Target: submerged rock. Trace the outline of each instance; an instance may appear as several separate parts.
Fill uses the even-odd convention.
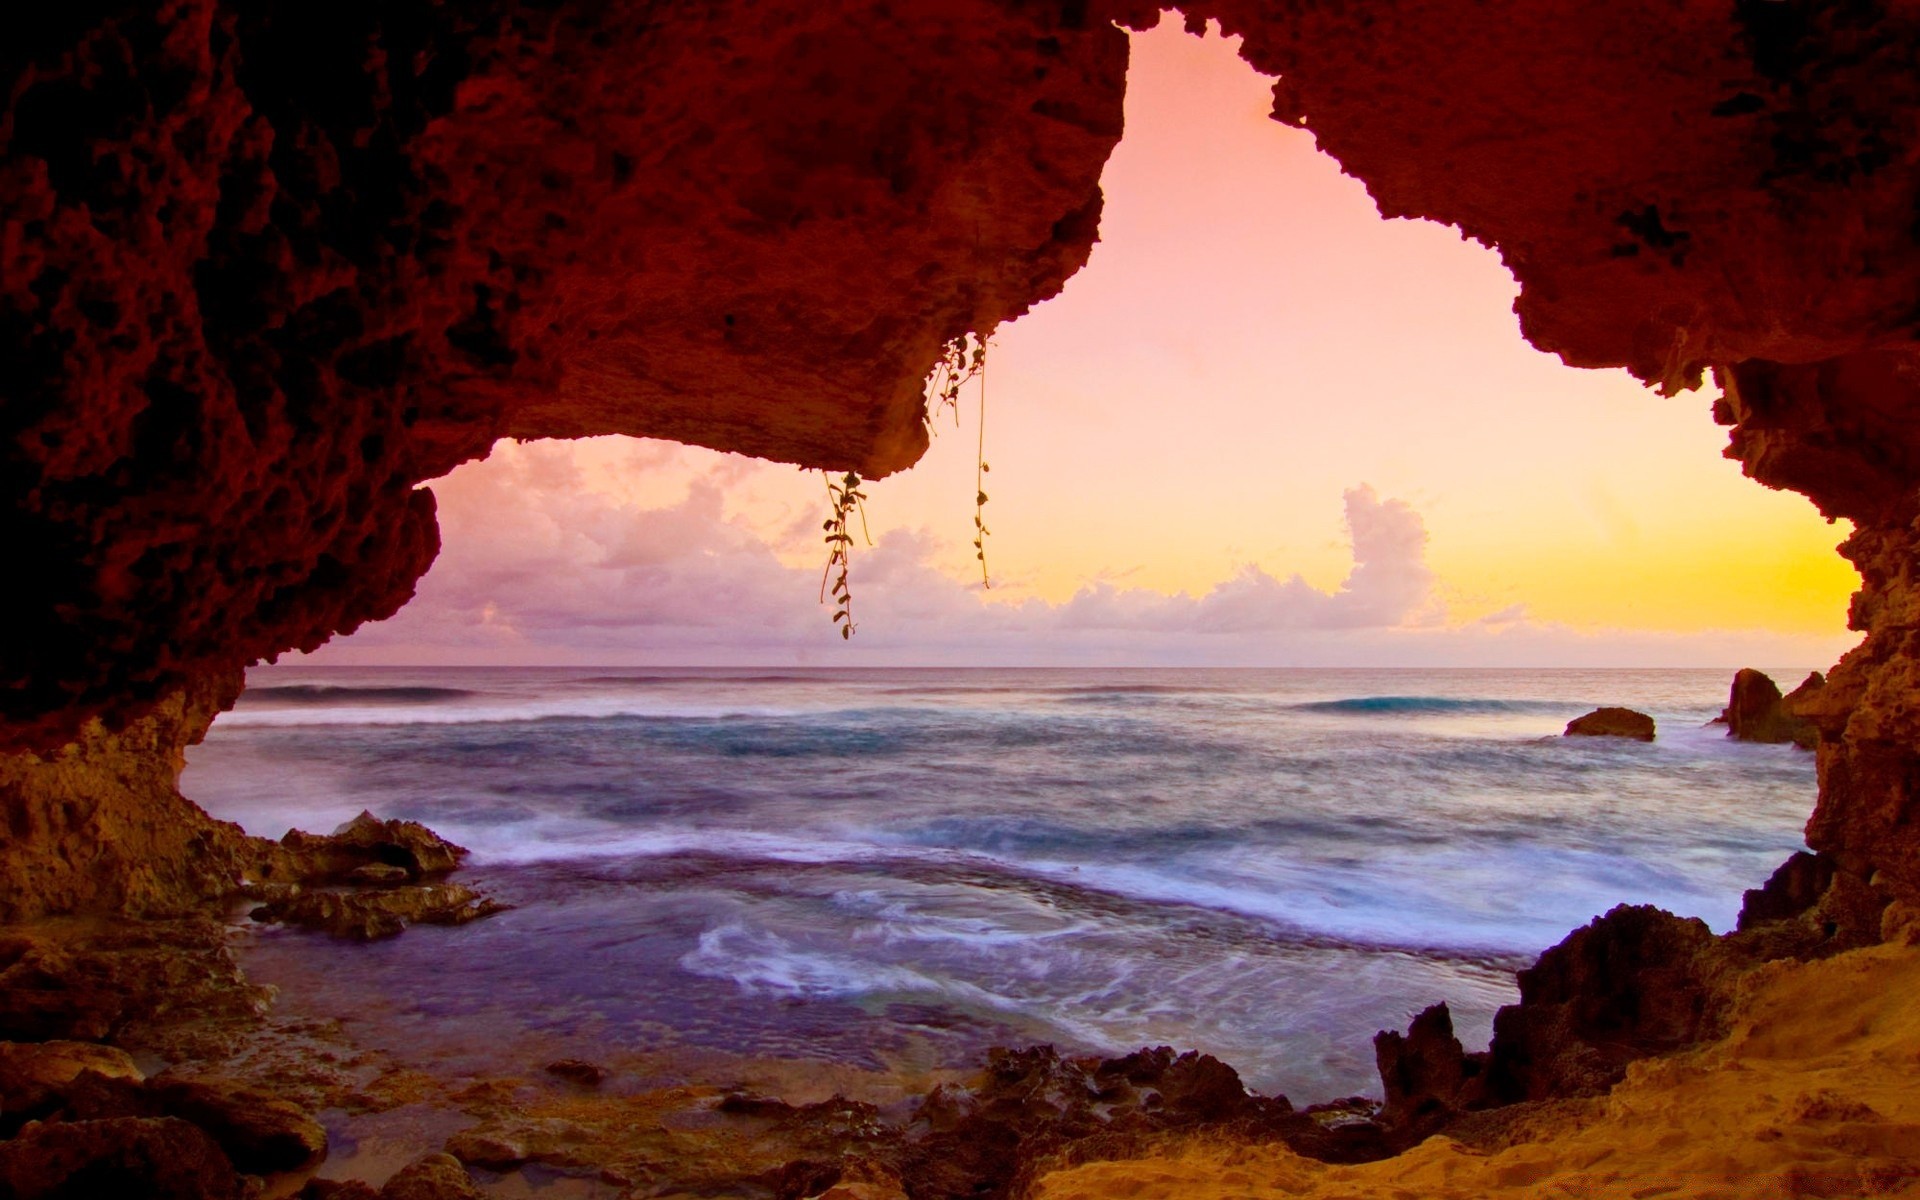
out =
[[[370,941],[396,936],[411,924],[460,925],[495,914],[509,907],[460,884],[440,883],[368,890],[295,890],[252,910],[254,921],[292,924],[349,940]]]
[[[606,1073],[603,1068],[595,1064],[576,1058],[568,1058],[549,1063],[544,1069],[547,1073],[584,1087],[596,1087],[604,1081]]]
[[[1814,749],[1819,734],[1812,723],[1796,714],[1795,704],[1814,699],[1825,686],[1825,678],[1818,672],[1813,672],[1791,693],[1783,697],[1774,681],[1763,672],[1750,668],[1737,671],[1731,686],[1728,704],[1717,721],[1728,726],[1729,736],[1738,740],[1762,743],[1793,743],[1805,749]]]
[[[1655,723],[1652,717],[1634,710],[1622,707],[1601,707],[1568,723],[1563,736],[1599,736],[1620,737],[1652,742],[1655,738]]]

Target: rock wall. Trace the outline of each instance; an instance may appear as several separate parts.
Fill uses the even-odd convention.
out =
[[[877,475],[909,465],[925,447],[919,382],[943,341],[1009,319],[1058,289],[1090,252],[1100,208],[1097,174],[1120,133],[1126,37],[1079,5],[942,0],[911,5],[732,1],[706,5],[355,0],[327,5],[170,0],[157,5],[9,6],[0,24],[0,520],[20,615],[0,636],[0,743],[42,749],[65,742],[96,714],[116,728],[188,681],[322,641],[397,610],[438,549],[431,494],[414,486],[486,452],[497,438],[639,433]]]
[[[1089,253],[1100,211],[1098,172],[1119,135],[1127,26],[1158,18],[1142,0],[719,1],[694,7],[633,0],[347,0],[340,4],[166,0],[159,4],[11,5],[0,29],[0,515],[20,614],[0,635],[0,744],[45,753],[77,737],[92,755],[173,694],[216,695],[238,666],[350,630],[401,605],[437,548],[431,497],[416,487],[505,437],[644,433],[869,475],[906,467],[924,448],[919,380],[944,340],[1001,323],[1057,290]],[[1858,528],[1844,549],[1866,578],[1852,620],[1867,635],[1818,700],[1822,797],[1808,836],[1848,871],[1920,897],[1920,711],[1913,562],[1920,449],[1904,417],[1915,410],[1920,281],[1920,4],[1913,0],[1627,0],[1621,4],[1190,0],[1188,22],[1217,19],[1275,85],[1275,117],[1310,129],[1392,216],[1430,216],[1497,248],[1519,281],[1521,332],[1576,366],[1624,366],[1671,393],[1717,377],[1735,454],[1761,483],[1798,490]]]
[[[176,914],[235,891],[253,856],[249,840],[237,826],[213,820],[176,790],[186,746],[198,742],[217,713],[231,704],[242,686],[238,672],[169,695],[145,716],[113,733],[94,720],[67,746],[48,752],[20,751],[0,755],[0,813],[4,814],[5,851],[0,854],[0,926],[72,912],[112,912],[151,917]]]

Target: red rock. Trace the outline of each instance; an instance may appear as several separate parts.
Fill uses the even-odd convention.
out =
[[[156,10],[8,22],[1,64],[0,374],[9,390],[0,472],[16,616],[0,639],[0,737],[19,745],[58,746],[97,713],[118,724],[185,682],[329,638],[395,611],[438,550],[431,493],[415,488],[506,437],[647,434],[879,476],[911,464],[926,446],[920,383],[944,340],[990,329],[1056,292],[1090,252],[1100,211],[1099,172],[1120,134],[1126,37],[1085,7],[960,1],[827,7],[790,0],[675,9],[629,0],[566,11],[518,3],[307,6],[190,0]]]

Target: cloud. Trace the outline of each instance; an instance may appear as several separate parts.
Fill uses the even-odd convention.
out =
[[[1061,603],[1007,599],[939,569],[948,548],[926,529],[893,529],[856,551],[852,575],[857,636],[843,645],[818,601],[821,568],[798,564],[817,542],[819,514],[794,503],[764,504],[754,519],[732,509],[761,467],[726,461],[695,468],[671,453],[538,443],[503,447],[489,463],[466,466],[436,484],[444,533],[442,554],[402,613],[321,649],[314,661],[346,663],[482,663],[883,664],[1562,665],[1761,660],[1783,645],[1778,635],[1713,637],[1585,632],[1535,623],[1519,605],[1468,623],[1449,625],[1427,557],[1426,523],[1410,505],[1360,484],[1343,494],[1352,569],[1331,591],[1248,564],[1203,594],[1168,594],[1101,578]],[[1825,644],[1798,654],[1809,665],[1832,660]]]
[[[1440,613],[1432,597],[1433,575],[1425,560],[1427,534],[1421,517],[1402,500],[1382,500],[1365,484],[1344,492],[1346,522],[1355,566],[1340,587],[1331,593],[1316,589],[1297,574],[1283,581],[1252,563],[1198,598],[1165,595],[1142,589],[1122,590],[1101,582],[1079,592],[1058,611],[1062,629],[1127,629],[1198,634],[1251,634],[1306,630],[1345,630],[1398,627]]]

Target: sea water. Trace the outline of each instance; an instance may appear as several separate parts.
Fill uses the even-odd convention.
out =
[[[1444,998],[1468,1046],[1485,1045],[1494,1008],[1515,998],[1512,972],[1574,928],[1619,903],[1650,903],[1729,929],[1741,898],[1801,843],[1815,791],[1812,756],[1790,747],[1738,744],[1707,723],[1725,702],[1728,671],[321,669],[265,668],[191,756],[182,789],[213,813],[273,838],[294,827],[326,832],[362,810],[421,821],[474,851],[465,878],[517,907],[466,928],[414,930],[392,944],[347,947],[304,933],[262,933],[252,952],[271,976],[276,956],[426,1022],[478,1015],[591,1051],[685,1048],[879,1066],[905,1053],[961,1067],[992,1045],[1049,1042],[1072,1052],[1118,1053],[1160,1043],[1221,1056],[1255,1088],[1308,1100],[1377,1091],[1369,1038]],[[1660,723],[1654,743],[1557,736],[1568,720],[1602,703],[1639,707]]]

